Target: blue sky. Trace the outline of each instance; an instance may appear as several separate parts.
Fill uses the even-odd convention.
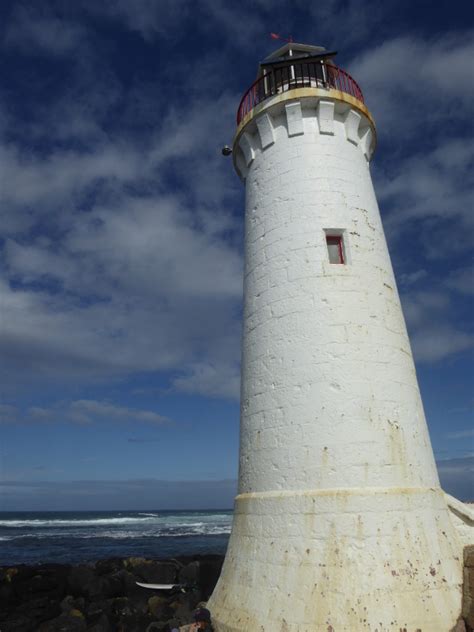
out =
[[[474,498],[472,400],[473,371],[472,178],[473,27],[471,3],[426,2],[333,0],[309,1],[136,0],[4,2],[0,5],[0,43],[3,60],[0,93],[1,332],[1,510],[231,507],[237,474],[244,189],[219,149],[232,141],[239,99],[256,76],[257,63],[279,45],[268,36],[271,31],[338,51],[336,62],[356,79],[377,122],[378,142],[372,172],[412,343],[426,413],[443,487],[463,499]]]

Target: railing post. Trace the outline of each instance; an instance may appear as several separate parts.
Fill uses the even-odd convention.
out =
[[[314,87],[322,86],[327,89],[333,88],[346,93],[364,102],[363,94],[357,82],[347,73],[333,64],[329,64],[322,60],[318,62],[307,62],[294,60],[291,65],[269,69],[267,73],[258,78],[247,91],[240,102],[237,112],[237,124],[257,105],[270,96],[302,86]]]

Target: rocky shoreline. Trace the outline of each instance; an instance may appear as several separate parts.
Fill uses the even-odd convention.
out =
[[[224,559],[222,555],[179,556],[171,559],[115,558],[77,565],[47,564],[34,566],[20,565],[0,568],[0,632],[168,632],[173,628],[191,622],[193,610],[210,596],[218,579]],[[474,545],[464,550],[464,572],[463,615],[454,632],[471,632],[474,628]],[[136,581],[147,583],[178,583],[186,585],[186,590],[159,591],[138,587]]]
[[[218,579],[224,558],[218,555],[197,555],[190,557],[180,557],[164,560],[153,560],[141,558],[117,558],[79,565],[47,564],[35,566],[20,565],[0,568],[0,632],[167,632],[171,629],[192,621],[192,612],[199,603],[208,599]],[[180,583],[186,585],[186,590],[159,591],[138,587],[136,581],[147,583]]]

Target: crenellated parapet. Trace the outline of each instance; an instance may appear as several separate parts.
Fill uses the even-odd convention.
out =
[[[241,179],[244,180],[253,161],[258,154],[265,151],[275,143],[278,136],[284,134],[288,137],[304,135],[339,136],[358,147],[368,162],[372,159],[376,144],[376,132],[374,120],[365,105],[353,97],[339,91],[314,88],[301,88],[272,97],[253,109],[241,122],[235,135],[233,148],[234,166]]]

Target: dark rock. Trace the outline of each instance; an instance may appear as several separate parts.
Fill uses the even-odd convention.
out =
[[[0,585],[0,605],[5,606],[14,600],[15,596],[15,593],[10,583],[2,582]]]
[[[473,568],[474,566],[474,545],[469,545],[464,548],[464,566],[468,568]]]
[[[161,561],[145,560],[141,558],[130,558],[126,562],[127,569],[142,582],[149,583],[173,583],[177,581],[179,569],[178,563],[174,561]]]
[[[112,632],[112,629],[106,616],[104,614],[92,625],[88,625],[87,632]]]
[[[169,632],[170,628],[168,624],[164,624],[159,622],[151,622],[147,627],[145,632]]]
[[[24,581],[32,577],[36,574],[36,568],[31,566],[20,565],[16,567],[12,567],[4,569],[6,581],[13,583],[20,582]]]
[[[103,594],[105,586],[105,580],[101,577],[97,576],[93,568],[85,565],[80,565],[71,569],[67,579],[68,591],[74,596],[82,596],[89,599],[93,599]]]
[[[51,599],[58,600],[62,599],[66,592],[66,586],[65,579],[55,576],[51,573],[46,574],[38,574],[23,582],[14,584],[17,595],[21,594],[22,599],[38,596],[47,596]]]
[[[133,605],[127,597],[122,597],[109,600],[109,609],[110,615],[113,619],[117,621],[132,614],[134,610]]]
[[[143,614],[137,615],[126,615],[121,618],[117,624],[116,628],[117,632],[143,632],[148,626],[151,622],[151,620],[148,616]]]
[[[108,558],[110,559],[100,560],[95,564],[95,570],[98,575],[111,575],[123,569],[123,560],[120,558]]]
[[[165,597],[156,595],[148,598],[148,610],[153,619],[157,621],[161,621],[166,622],[169,618],[173,616],[173,611],[169,605],[168,601]]]
[[[15,590],[23,595],[28,594],[32,595],[42,593],[57,597],[65,594],[66,581],[70,568],[69,566],[53,564],[31,567],[32,573],[26,572],[24,568],[17,574],[12,577],[11,583]]]
[[[75,597],[68,595],[61,601],[60,605],[61,609],[64,614],[68,614],[72,609],[76,609],[84,612],[85,605],[85,601],[83,597]]]
[[[111,604],[110,600],[101,600],[97,601],[91,602],[86,602],[84,612],[88,624],[95,624],[101,622],[104,616],[108,620],[111,613]]]
[[[200,569],[200,561],[194,561],[182,567],[179,573],[179,582],[186,584],[197,584],[199,579]]]
[[[127,570],[122,569],[115,573],[109,578],[113,585],[117,587],[118,595],[111,594],[110,597],[123,595],[131,597],[130,596],[145,597],[143,588],[136,585],[137,577]]]
[[[474,567],[468,567],[464,566],[463,589],[463,605],[462,614],[466,623],[467,630],[474,628]]]
[[[189,556],[171,560],[146,560],[142,558],[110,559],[91,564],[82,564],[74,567],[69,565],[53,565],[6,567],[0,568],[0,631],[5,632],[145,632],[149,627],[151,632],[167,632],[174,627],[188,623],[192,620],[192,613],[200,600],[207,597],[217,580],[222,561],[220,556]],[[144,589],[136,585],[136,580],[151,583],[181,583],[196,585],[196,589],[183,593],[179,591],[156,591]]]
[[[1,623],[1,628],[2,632],[37,632],[37,624],[30,618],[23,614],[19,614]]]
[[[123,581],[123,577],[120,573],[127,572],[122,570],[110,576],[102,578],[103,584],[102,589],[102,593],[104,596],[109,598],[122,596],[124,594],[126,586]],[[134,581],[135,588],[140,588],[137,587]]]
[[[199,562],[199,576],[198,583],[203,595],[203,599],[207,600],[212,593],[219,578],[223,563],[223,558],[220,556],[209,556],[201,559]]]
[[[17,608],[17,614],[19,615],[25,613],[29,618],[38,623],[54,618],[61,614],[60,604],[56,600],[52,600],[47,596],[42,596],[26,600]]]
[[[41,624],[42,625],[38,628],[38,632],[85,632],[87,628],[84,618],[79,616],[61,615],[61,616]]]

